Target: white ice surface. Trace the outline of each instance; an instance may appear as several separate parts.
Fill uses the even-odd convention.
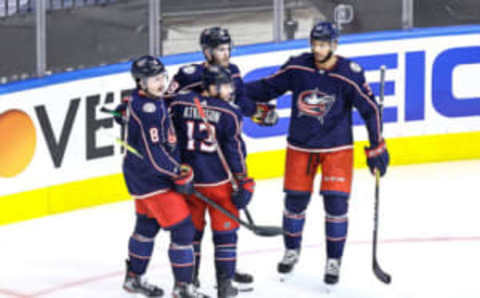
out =
[[[478,278],[480,271],[480,196],[480,160],[470,161],[396,167],[389,168],[388,175],[381,181],[379,261],[384,270],[392,275],[392,285],[385,285],[375,279],[371,269],[371,242],[373,219],[374,180],[366,170],[356,170],[354,179],[349,218],[349,236],[343,260],[340,284],[329,294],[324,293],[323,272],[325,258],[324,237],[324,215],[322,201],[318,194],[318,185],[308,210],[301,259],[293,275],[288,281],[280,283],[275,267],[283,254],[282,238],[260,238],[244,229],[240,230],[239,255],[239,268],[255,275],[255,291],[243,294],[238,297],[286,297],[307,298],[311,297],[366,298],[388,297],[405,298],[455,298],[480,297],[480,285]],[[134,224],[133,202],[127,201],[0,227],[0,297],[133,297],[121,290],[128,239]],[[258,181],[255,197],[249,208],[258,224],[280,225],[283,206],[282,179]],[[165,289],[169,298],[172,285],[172,276],[167,257],[168,234],[162,231],[157,238],[153,257],[147,275],[150,281],[158,284]],[[215,296],[211,235],[208,231],[204,238],[201,277],[203,291]]]

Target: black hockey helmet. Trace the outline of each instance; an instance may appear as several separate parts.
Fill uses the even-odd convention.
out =
[[[334,41],[338,40],[339,34],[339,32],[336,25],[332,23],[328,22],[325,22],[321,21],[323,22],[318,22],[312,29],[310,35],[310,39],[313,40],[330,41]]]
[[[231,37],[227,29],[219,27],[212,27],[203,30],[200,36],[200,44],[203,50],[208,48],[213,49],[222,44],[229,44],[231,47],[232,41]]]
[[[205,68],[203,72],[202,77],[203,88],[208,91],[208,86],[212,85],[216,85],[217,87],[222,84],[228,84],[233,82],[233,81],[230,70],[222,66],[217,65],[213,65]]]
[[[134,60],[131,66],[131,74],[136,81],[150,77],[167,71],[166,70],[164,64],[157,58],[149,55],[145,55]]]

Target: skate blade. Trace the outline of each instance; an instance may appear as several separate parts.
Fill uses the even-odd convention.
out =
[[[324,294],[328,295],[334,293],[335,291],[336,286],[335,285],[331,285],[325,284],[322,287],[321,292]]]
[[[254,290],[253,283],[240,283],[233,281],[232,282],[233,286],[237,288],[239,292],[250,292]]]
[[[239,292],[250,292],[254,290],[253,285],[252,283],[245,284],[239,283],[232,281],[232,285],[236,288],[237,288]],[[214,288],[216,290],[218,289],[217,285],[215,285]]]
[[[280,281],[283,282],[287,282],[292,279],[293,276],[293,272],[289,272],[291,273],[279,273]]]

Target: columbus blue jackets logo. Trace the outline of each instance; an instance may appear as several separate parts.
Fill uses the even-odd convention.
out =
[[[299,111],[298,116],[308,116],[316,118],[323,124],[325,115],[329,112],[335,101],[335,95],[329,95],[316,89],[314,90],[307,90],[299,94],[297,102],[297,106]]]

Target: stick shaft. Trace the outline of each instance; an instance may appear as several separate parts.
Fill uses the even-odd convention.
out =
[[[375,175],[375,183],[374,206],[374,224],[373,229],[372,252],[372,265],[375,276],[380,280],[385,283],[390,283],[391,277],[381,269],[378,263],[377,254],[378,236],[379,214],[380,187],[380,171],[376,168]],[[383,64],[380,69],[380,86],[379,103],[380,125],[381,125],[380,130],[382,133],[383,129],[383,108],[384,96],[385,74],[386,69]]]
[[[234,179],[232,173],[224,155],[217,141],[215,144],[216,151],[218,155],[223,167],[226,172],[229,179],[232,184],[234,191],[238,190],[238,185]],[[202,120],[206,126],[210,135],[212,140],[216,140],[213,130],[211,128],[210,124],[207,119],[206,116],[205,112],[198,98],[196,97],[195,96],[194,101],[197,109],[199,113]]]
[[[252,231],[255,231],[255,228],[250,224],[244,221],[227,210],[212,200],[208,198],[196,190],[195,189],[193,194],[201,200],[217,209],[225,215],[236,222],[243,226]]]
[[[236,191],[238,190],[238,185],[234,178],[230,168],[222,151],[217,142],[216,145],[216,150],[218,155],[230,181],[232,185],[233,190]],[[203,108],[200,103],[199,99],[195,97],[194,101],[202,120],[205,124],[209,130],[210,135],[211,135],[213,140],[216,140],[215,139],[213,135],[213,131],[210,130],[210,125],[207,120],[205,112]],[[252,217],[249,211],[248,211],[247,207],[244,208],[245,215],[246,215],[248,220],[251,225],[255,225]]]

